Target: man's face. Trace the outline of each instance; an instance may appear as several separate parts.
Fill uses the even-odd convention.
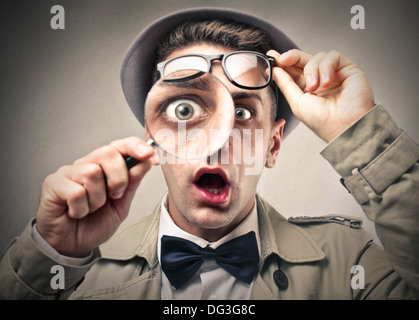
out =
[[[168,187],[169,211],[172,218],[179,227],[188,232],[214,242],[229,232],[243,220],[253,207],[257,186],[262,170],[255,172],[249,171],[249,167],[256,166],[245,161],[233,162],[234,146],[230,144],[229,153],[229,160],[227,164],[221,161],[214,163],[208,160],[192,163],[162,164],[163,173]],[[213,61],[211,71],[218,79],[222,81],[232,95],[236,110],[235,130],[250,129],[252,143],[242,144],[241,157],[243,157],[244,148],[252,148],[253,156],[261,156],[262,166],[273,167],[279,149],[284,121],[280,120],[272,126],[270,119],[270,107],[272,103],[268,88],[257,90],[246,90],[238,88],[229,81],[222,68],[220,61]],[[232,52],[224,47],[203,43],[173,51],[167,58],[168,59],[187,54],[222,54]],[[255,153],[257,143],[263,151],[261,155]],[[259,140],[255,133],[257,130],[261,134]]]

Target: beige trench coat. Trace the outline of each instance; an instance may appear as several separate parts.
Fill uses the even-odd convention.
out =
[[[395,298],[406,299],[419,296],[419,173],[417,161],[419,157],[419,147],[397,127],[381,106],[377,106],[357,123],[329,145],[322,154],[343,177],[343,183],[362,207],[368,218],[375,222],[376,230],[385,250],[373,243],[372,237],[361,228],[359,220],[347,217],[327,216],[311,218],[305,217],[286,219],[257,194],[258,215],[261,241],[261,259],[251,295],[251,299],[380,299]],[[83,299],[160,299],[161,279],[161,270],[157,257],[157,241],[160,210],[160,205],[151,215],[118,231],[109,241],[94,251],[94,260],[89,264],[81,267],[65,266],[65,289],[51,289],[51,267],[58,263],[40,252],[32,240],[30,232],[33,221],[18,238],[13,241],[0,260],[0,297],[4,299],[55,299],[60,298]],[[353,266],[363,266],[364,289],[351,284]],[[278,280],[277,270],[281,270],[282,280],[286,279],[287,285]]]

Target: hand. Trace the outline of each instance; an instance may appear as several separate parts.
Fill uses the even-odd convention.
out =
[[[273,71],[273,78],[289,103],[294,114],[321,138],[328,143],[356,122],[374,106],[374,97],[366,76],[357,65],[337,51],[332,51],[328,53],[322,52],[312,56],[299,50],[294,49],[282,54],[272,50],[267,53],[276,59],[276,65]]]
[[[133,137],[112,142],[108,145],[95,150],[88,155],[76,161],[71,165],[61,167],[55,173],[48,176],[43,183],[40,202],[37,213],[37,230],[50,245],[61,254],[73,257],[82,257],[88,255],[92,249],[96,248],[110,238],[128,214],[130,205],[136,190],[144,176],[154,162],[154,149],[138,138]],[[141,161],[128,171],[123,156],[131,156]]]

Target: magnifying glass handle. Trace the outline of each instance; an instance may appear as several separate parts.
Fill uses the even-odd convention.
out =
[[[140,162],[140,161],[130,156],[125,156],[127,157],[124,157],[125,162],[128,170],[129,170]],[[146,143],[153,147],[157,147],[156,146],[155,142],[151,139],[149,139]]]
[[[125,162],[128,170],[129,170],[133,167],[140,162],[140,161],[132,157],[128,156],[126,157],[124,157]]]

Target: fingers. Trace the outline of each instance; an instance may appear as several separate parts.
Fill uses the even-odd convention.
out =
[[[329,53],[321,52],[315,55],[306,65],[304,69],[304,73],[307,80],[307,84],[306,91],[312,92],[320,88],[329,88],[334,81],[338,80],[336,76],[338,71],[343,68],[351,64],[351,61],[338,52],[336,51],[330,51]]]
[[[334,81],[341,82],[342,78],[337,75],[338,71],[351,65],[354,63],[337,51],[333,50],[329,52],[320,52],[313,56],[299,50],[294,49],[287,52],[280,54],[272,50],[268,52],[268,55],[272,55],[276,60],[277,66],[285,70],[290,75],[303,91],[308,92],[313,92],[319,89],[330,87]]]
[[[94,151],[93,153],[83,159],[74,163],[76,167],[84,164],[88,164],[93,163],[97,165],[102,173],[104,181],[106,176],[106,186],[108,190],[110,198],[117,199],[121,197],[125,189],[128,182],[128,171],[124,167],[124,161],[123,157],[115,147],[106,146]],[[78,178],[73,176],[71,178],[78,182],[79,182]]]
[[[274,57],[276,62],[276,66],[286,71],[294,81],[298,84],[301,89],[304,89],[306,85],[304,76],[302,71],[309,58],[311,56],[302,52],[298,50],[292,50],[285,53],[281,54],[273,50],[272,50],[267,53],[270,56]]]
[[[56,174],[49,176],[46,180],[45,185],[50,186],[51,192],[54,198],[58,198],[62,203],[67,205],[68,209],[68,213],[71,218],[79,219],[90,213],[95,211],[104,205],[107,199],[104,175],[99,165],[94,164],[81,164],[70,166],[64,166],[59,169]]]
[[[74,164],[94,163],[100,166],[106,179],[106,185],[109,197],[113,199],[118,199],[122,197],[131,180],[137,184],[142,177],[151,167],[150,159],[154,154],[154,149],[143,141],[135,137],[132,137],[115,141],[108,145],[95,150],[88,155],[76,161]],[[141,161],[138,164],[129,171],[126,166],[124,158],[126,156],[130,156]]]
[[[276,61],[282,66],[287,67],[294,66],[298,68],[303,69],[312,57],[311,55],[300,50],[294,49],[292,49],[282,54],[276,53],[277,54]],[[275,51],[271,50],[268,54],[269,56],[271,52],[273,55]]]
[[[47,211],[58,214],[65,208],[71,218],[80,219],[88,214],[96,211],[104,205],[108,199],[125,201],[132,198],[130,193],[134,193],[143,177],[153,164],[151,158],[154,154],[154,149],[141,140],[135,137],[115,141],[108,145],[95,150],[86,156],[75,161],[73,165],[64,166],[45,179],[43,187],[43,204],[47,203]],[[141,161],[128,172],[124,157],[126,156],[134,157]]]
[[[293,112],[298,119],[299,117],[298,102],[304,93],[300,87],[289,74],[288,72],[281,68],[273,68],[273,78],[284,96],[287,100]]]

